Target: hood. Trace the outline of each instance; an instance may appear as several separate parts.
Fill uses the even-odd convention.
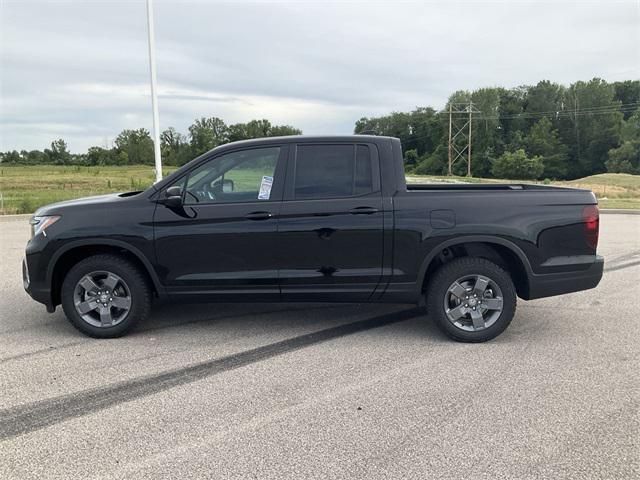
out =
[[[142,191],[136,191],[132,192],[125,192],[108,194],[86,197],[59,202],[43,206],[36,210],[34,216],[54,214],[73,208],[80,208],[103,207],[107,204],[112,204],[116,207],[118,203],[125,201],[129,198],[139,195]]]

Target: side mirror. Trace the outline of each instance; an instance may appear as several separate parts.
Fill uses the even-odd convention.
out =
[[[182,206],[182,187],[178,186],[172,186],[165,190],[164,198],[161,199],[161,203],[167,206],[173,208]]]
[[[213,191],[217,193],[230,193],[234,191],[234,181],[230,179],[225,179],[221,180],[213,181],[212,187]]]
[[[222,183],[222,192],[225,193],[230,193],[234,191],[234,181],[230,179],[224,179]]]

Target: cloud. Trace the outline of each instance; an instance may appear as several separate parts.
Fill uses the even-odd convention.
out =
[[[640,13],[637,2],[384,2],[253,2],[169,2],[155,0],[160,114],[161,128],[172,126],[184,132],[195,117],[217,115],[229,123],[261,118],[302,128],[305,133],[350,133],[357,118],[427,105],[441,107],[453,90],[496,85],[511,87],[546,79],[566,83],[599,76],[611,81],[640,77]],[[0,50],[1,81],[0,150],[43,148],[56,138],[65,138],[73,151],[81,151],[94,144],[107,144],[124,128],[151,127],[145,6],[142,1],[30,2],[9,0],[2,3]]]

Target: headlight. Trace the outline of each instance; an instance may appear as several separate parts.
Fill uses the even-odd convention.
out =
[[[35,216],[30,219],[31,231],[31,239],[40,233],[46,236],[46,229],[48,228],[60,219],[62,217],[55,215],[51,216]]]

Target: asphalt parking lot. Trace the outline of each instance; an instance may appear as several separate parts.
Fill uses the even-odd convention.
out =
[[[161,306],[134,333],[122,339],[97,341],[82,336],[67,323],[61,309],[50,315],[23,292],[19,265],[28,233],[26,221],[0,221],[0,478],[417,478],[581,478],[639,478],[640,463],[640,215],[602,215],[600,251],[607,259],[606,275],[597,289],[565,296],[519,303],[515,320],[502,336],[486,344],[457,344],[442,336],[421,312],[404,305],[229,305]]]

